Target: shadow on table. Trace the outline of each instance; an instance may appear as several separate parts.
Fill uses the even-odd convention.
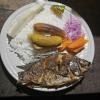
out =
[[[23,93],[27,94],[31,96],[32,95],[33,96],[46,95],[50,95],[48,96],[53,95],[64,95],[68,92],[75,88],[77,85],[81,83],[83,79],[79,82],[75,84],[75,85],[71,87],[60,91],[54,92],[43,92],[35,90],[33,90],[21,85],[17,85],[16,82],[16,80],[9,74],[4,65],[1,59],[1,58],[0,56],[1,64],[2,68],[9,80],[11,81],[14,86],[16,86],[16,91],[20,92],[18,93]]]

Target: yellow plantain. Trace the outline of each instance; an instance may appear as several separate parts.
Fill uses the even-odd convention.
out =
[[[35,44],[39,46],[45,47],[49,47],[56,46],[60,45],[62,41],[62,38],[59,36],[48,36],[42,35],[38,33],[33,33],[35,34],[29,34],[28,39],[29,37],[29,41],[30,40]]]

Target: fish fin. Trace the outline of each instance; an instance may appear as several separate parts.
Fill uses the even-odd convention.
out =
[[[15,66],[23,70],[27,70],[31,68],[33,64],[34,63],[30,63],[25,65],[19,66]]]
[[[8,41],[8,45],[10,42],[13,38],[8,34],[7,35]]]

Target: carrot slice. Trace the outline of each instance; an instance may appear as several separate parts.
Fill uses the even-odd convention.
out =
[[[83,47],[81,47],[72,51],[75,53],[77,53],[83,49],[85,48]]]
[[[58,48],[59,51],[64,51],[72,42],[72,40],[66,39],[64,39],[60,46]]]
[[[76,53],[80,51],[84,48],[84,45],[89,41],[85,39],[84,36],[82,36],[77,39],[78,40],[73,41],[69,39],[64,39],[60,46],[58,48],[59,51],[64,51],[66,49],[71,52]]]
[[[77,53],[84,49],[84,47],[80,47],[80,48],[72,50],[73,49],[67,49],[68,51],[73,53]]]
[[[79,37],[78,39],[71,43],[68,47],[70,49],[74,50],[84,46],[86,44],[88,40],[84,39],[84,37]]]

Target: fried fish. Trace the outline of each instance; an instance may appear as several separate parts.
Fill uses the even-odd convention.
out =
[[[88,61],[72,55],[67,53],[58,53],[50,55],[48,57],[40,59],[39,61],[23,66],[17,66],[20,68],[24,69],[24,71],[18,73],[19,80],[18,81],[19,84],[25,85],[31,88],[35,87],[33,86],[46,87],[50,88],[55,87],[59,87],[61,86],[70,84],[78,80],[83,76],[84,76],[84,72],[86,72],[90,67],[91,63]]]

